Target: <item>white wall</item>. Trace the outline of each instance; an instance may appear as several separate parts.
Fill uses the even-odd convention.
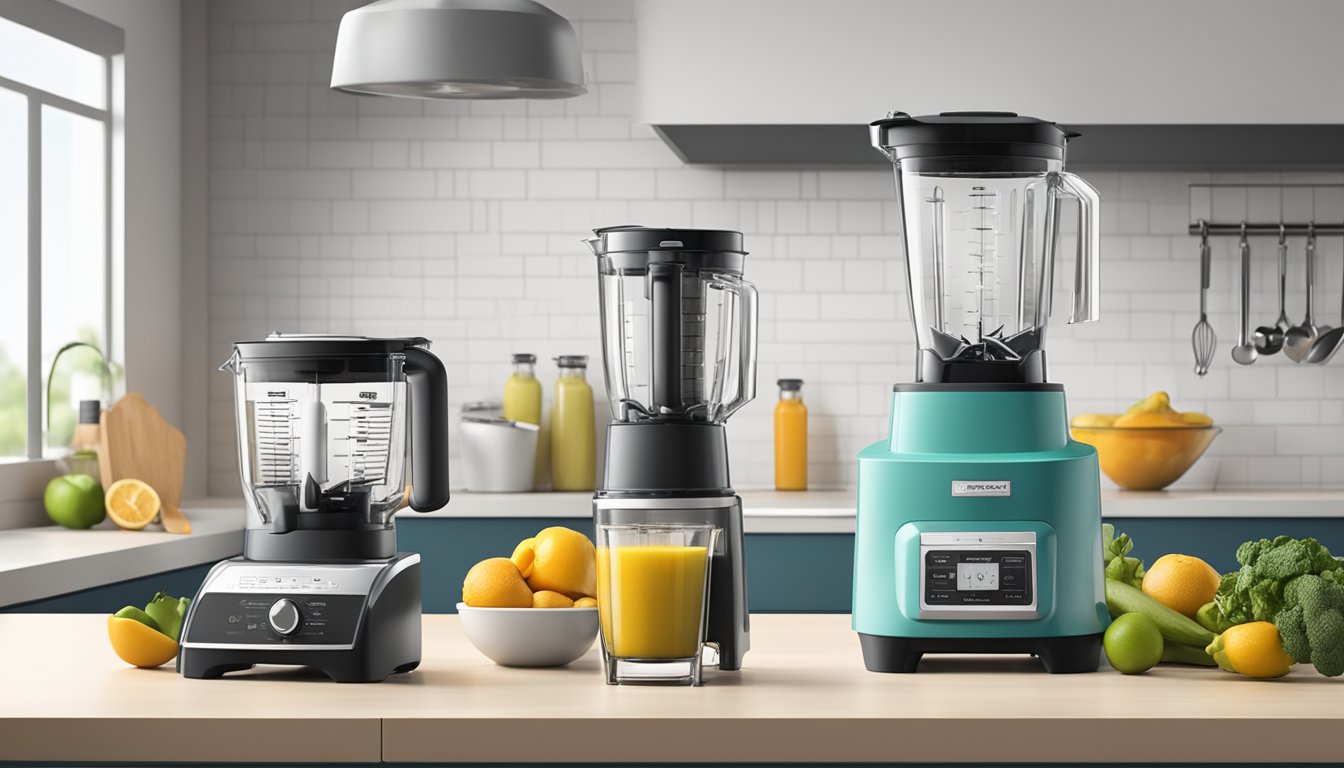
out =
[[[645,127],[634,123],[636,30],[631,4],[620,0],[572,0],[551,4],[576,24],[591,82],[590,94],[567,101],[450,103],[362,98],[329,92],[327,84],[338,19],[350,0],[212,1],[209,7],[209,361],[223,361],[233,341],[277,330],[427,335],[450,369],[453,406],[500,392],[511,352],[600,356],[595,264],[578,240],[592,227],[626,223],[742,229],[747,237],[747,276],[761,288],[760,395],[729,423],[735,483],[741,488],[771,484],[771,416],[777,377],[800,376],[811,412],[813,484],[830,487],[854,482],[854,453],[885,434],[890,384],[911,377],[914,343],[907,317],[893,188],[887,171],[739,170],[686,167]],[[1218,241],[1211,308],[1221,345],[1213,372],[1202,380],[1192,374],[1188,337],[1196,312],[1196,244],[1187,234],[1186,184],[1201,175],[1087,173],[1101,191],[1104,209],[1102,322],[1055,333],[1049,345],[1052,378],[1066,384],[1073,409],[1116,410],[1158,388],[1170,389],[1179,408],[1208,410],[1227,430],[1187,482],[1313,486],[1344,484],[1344,363],[1325,368],[1296,367],[1279,358],[1239,370],[1227,358],[1234,337],[1233,243]],[[210,374],[210,488],[217,495],[238,492],[229,379]],[[1341,244],[1325,241],[1321,313],[1333,322],[1340,276]],[[1270,243],[1256,242],[1259,286],[1270,287]],[[1295,251],[1292,305],[1300,315],[1300,252]],[[1256,318],[1274,315],[1268,293],[1256,292]],[[540,372],[549,390],[555,369],[543,364]]]
[[[179,0],[62,0],[69,5],[125,29],[126,54],[125,87],[124,221],[122,250],[124,292],[118,355],[125,361],[127,390],[141,392],[172,424],[182,425],[183,369],[179,352],[182,344],[180,205],[181,178],[182,106],[180,89],[182,8]],[[199,471],[189,481],[189,487],[200,488]],[[203,439],[190,440],[189,446],[204,445]]]

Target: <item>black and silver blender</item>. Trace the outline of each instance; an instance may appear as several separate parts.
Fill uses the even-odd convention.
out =
[[[742,278],[745,253],[740,232],[716,230],[670,229],[624,226],[594,230],[595,236],[585,241],[598,260],[606,386],[614,417],[607,430],[605,470],[594,499],[595,524],[669,523],[709,523],[723,530],[712,556],[706,644],[721,670],[738,670],[750,645],[742,509],[730,482],[724,421],[755,396],[757,324],[756,289]]]
[[[405,506],[425,513],[448,503],[447,373],[426,339],[275,335],[262,341],[240,342],[221,369],[234,374],[240,469],[248,516],[243,555],[217,564],[206,577],[185,621],[177,669],[188,678],[215,678],[259,664],[311,666],[340,682],[372,682],[416,668],[421,659],[421,583],[419,554],[397,552],[392,515]],[[404,467],[409,446],[413,486],[406,483]]]

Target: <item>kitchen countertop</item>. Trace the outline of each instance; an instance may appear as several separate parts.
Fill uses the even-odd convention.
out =
[[[702,688],[610,687],[602,684],[596,648],[568,668],[545,670],[508,669],[491,664],[468,644],[454,615],[424,617],[424,660],[419,670],[376,685],[335,685],[312,673],[268,668],[217,681],[184,680],[169,667],[137,671],[119,662],[106,643],[103,615],[0,615],[0,657],[9,660],[0,708],[0,762],[72,761],[549,762],[1079,762],[1098,761],[1186,763],[1329,762],[1338,760],[1344,680],[1324,678],[1301,666],[1282,681],[1256,681],[1208,668],[1163,667],[1141,676],[1122,676],[1106,668],[1095,674],[1050,676],[1025,657],[929,657],[916,675],[880,675],[864,671],[857,643],[845,615],[753,615],[753,648],[741,673],[711,673]]]
[[[89,530],[69,530],[53,525],[38,527],[0,530],[0,607],[73,592],[156,573],[223,559],[241,553],[244,523],[240,499],[195,501],[183,503],[182,510],[194,527],[192,534],[170,534],[157,525],[142,531],[125,531],[108,522]]]

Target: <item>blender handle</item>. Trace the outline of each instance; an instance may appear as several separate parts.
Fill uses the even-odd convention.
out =
[[[651,305],[652,344],[651,365],[652,392],[649,408],[655,415],[663,412],[664,407],[678,412],[682,407],[681,385],[682,365],[682,265],[670,263],[649,264],[645,291]]]
[[[756,352],[758,329],[757,290],[753,284],[744,280],[739,280],[734,282],[722,281],[719,286],[737,294],[741,303],[740,319],[741,323],[738,346],[739,374],[742,378],[737,397],[722,407],[717,417],[718,421],[726,420],[731,414],[755,398],[756,392]]]
[[[449,420],[448,412],[447,377],[443,363],[429,351],[416,347],[404,349],[404,369],[413,419],[410,426],[413,486],[411,490],[410,508],[418,512],[429,512],[443,507],[449,500],[448,443]]]
[[[1079,201],[1079,212],[1078,249],[1075,275],[1073,305],[1069,323],[1093,322],[1099,318],[1099,260],[1100,254],[1099,195],[1094,187],[1077,175],[1066,172],[1059,172],[1060,192]]]

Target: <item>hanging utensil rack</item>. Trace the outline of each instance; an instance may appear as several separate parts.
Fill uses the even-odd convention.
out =
[[[1190,220],[1188,231],[1189,235],[1200,236],[1207,227],[1207,236],[1240,237],[1243,232],[1251,236],[1307,236],[1313,229],[1317,237],[1344,236],[1344,184],[1198,183],[1188,185]]]

